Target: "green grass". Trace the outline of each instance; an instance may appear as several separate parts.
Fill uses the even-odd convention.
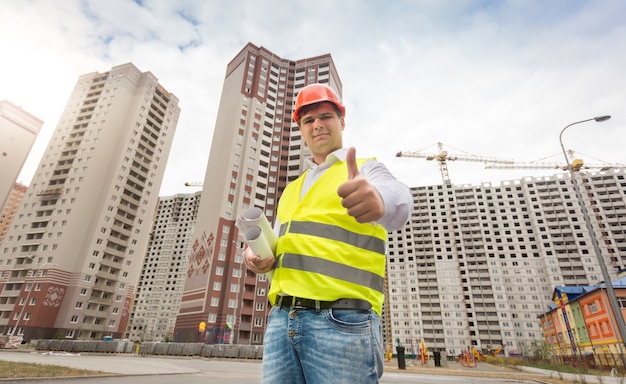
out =
[[[105,373],[97,371],[93,371],[81,369],[43,364],[33,363],[25,363],[4,361],[0,360],[0,378],[32,378],[55,377],[97,376],[105,375]]]
[[[521,358],[499,357],[487,357],[486,362],[497,365],[507,366],[513,368],[517,366],[525,366],[549,370],[562,373],[581,374],[597,376],[606,376],[610,375],[610,371],[587,368],[588,367],[578,367],[566,364],[556,364],[551,360],[533,360]],[[624,378],[624,371],[618,371],[618,377]]]

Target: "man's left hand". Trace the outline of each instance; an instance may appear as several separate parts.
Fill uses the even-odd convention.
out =
[[[347,149],[346,160],[348,171],[348,180],[339,186],[337,193],[342,199],[341,205],[346,208],[349,215],[354,217],[360,223],[375,222],[383,216],[384,210],[384,203],[379,193],[368,181],[364,176],[360,175],[356,161],[356,151],[354,147]]]

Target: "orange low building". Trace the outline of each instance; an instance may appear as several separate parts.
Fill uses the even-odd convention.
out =
[[[616,312],[624,318],[626,302],[626,276],[613,282],[613,287],[619,306],[616,310],[612,310],[607,291],[605,286],[567,287],[556,287],[553,294],[553,301],[549,311],[539,316],[542,326],[544,338],[553,353],[559,356],[585,356],[592,355],[596,356],[596,361],[609,362],[624,361],[624,356],[626,349],[623,338],[620,334],[615,315]],[[620,355],[620,359],[613,358]]]

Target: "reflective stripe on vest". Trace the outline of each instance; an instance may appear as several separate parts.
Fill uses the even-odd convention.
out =
[[[384,278],[373,273],[347,265],[323,259],[304,255],[290,254],[283,254],[282,259],[281,267],[294,269],[304,271],[319,273],[334,278],[350,282],[359,285],[368,287],[384,294]]]
[[[289,233],[302,234],[306,234],[338,241],[349,244],[353,246],[374,252],[384,254],[386,249],[385,241],[372,236],[362,235],[352,232],[338,226],[324,224],[312,222],[293,221],[286,224],[282,224],[280,230],[280,236],[284,235],[289,225]]]

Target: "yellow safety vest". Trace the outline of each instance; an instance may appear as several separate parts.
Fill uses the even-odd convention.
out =
[[[304,197],[300,199],[305,174],[288,185],[282,194],[277,213],[281,227],[276,249],[277,261],[268,296],[271,303],[275,305],[278,295],[287,295],[322,301],[333,301],[344,298],[368,300],[377,314],[381,314],[384,297],[384,280],[385,272],[387,231],[380,225],[358,223],[354,218],[348,215],[337,192],[338,187],[349,178],[345,162],[338,161],[329,168],[311,187]],[[359,167],[368,159],[359,159],[357,162]]]

